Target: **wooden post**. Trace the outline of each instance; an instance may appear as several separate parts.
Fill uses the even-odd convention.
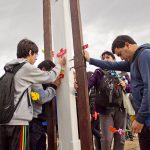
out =
[[[51,49],[52,51],[52,41],[51,24],[51,9],[50,0],[43,0],[43,17],[44,33],[44,55],[45,59],[51,59],[52,61]],[[57,145],[56,128],[56,118],[55,105],[55,101],[53,100],[47,105],[46,110],[46,111],[48,115],[48,150],[57,150]]]
[[[81,144],[81,150],[93,150],[92,137],[91,129],[90,116],[89,104],[88,89],[86,71],[86,65],[84,60],[82,51],[83,49],[82,26],[81,28],[81,17],[80,13],[79,0],[70,0],[71,16],[73,40],[74,48],[74,55],[75,53],[74,59],[76,74],[78,85],[78,89],[77,94],[78,92],[77,101],[79,125],[79,129]]]

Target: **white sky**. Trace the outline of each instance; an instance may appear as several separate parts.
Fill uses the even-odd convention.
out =
[[[117,35],[122,34],[126,34],[131,35],[135,39],[138,44],[149,43],[150,37],[150,1],[148,0],[80,0],[82,23],[83,35],[84,43],[89,43],[89,51],[92,57],[99,58],[100,54],[105,50],[110,50],[112,41]],[[3,68],[5,63],[16,57],[16,47],[18,42],[23,38],[28,38],[36,42],[40,49],[44,48],[43,47],[43,27],[42,0],[0,0],[0,54],[0,75],[4,74],[3,73]],[[39,62],[43,60],[43,55],[40,50],[39,57]],[[94,68],[88,67],[92,70]]]

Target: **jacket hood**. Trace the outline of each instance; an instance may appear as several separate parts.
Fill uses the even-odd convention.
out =
[[[150,44],[148,43],[142,45],[138,48],[150,49]]]
[[[144,44],[138,47],[134,54],[134,55],[131,61],[132,63],[134,61],[137,55],[140,55],[138,54],[142,52],[140,52],[142,48],[143,49],[150,49],[150,44],[149,43],[145,43],[147,44]]]
[[[4,66],[4,70],[7,71],[11,71],[15,65],[25,62],[26,62],[28,61],[24,58],[18,58],[20,59],[15,59],[9,62]]]

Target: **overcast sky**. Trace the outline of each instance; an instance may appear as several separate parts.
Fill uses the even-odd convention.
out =
[[[132,36],[139,44],[146,43],[150,42],[150,0],[80,0],[82,23],[83,35],[84,43],[89,43],[89,51],[92,57],[99,58],[100,54],[105,50],[110,50],[112,41],[117,35],[122,34],[128,34]],[[3,72],[3,68],[5,63],[16,57],[16,46],[19,41],[23,38],[27,38],[31,39],[36,42],[40,49],[44,48],[43,47],[43,33],[42,4],[42,0],[0,0],[0,53],[0,76]],[[43,55],[40,51],[39,61],[43,60]]]

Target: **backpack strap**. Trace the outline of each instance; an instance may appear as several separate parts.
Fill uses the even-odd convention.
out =
[[[108,74],[108,72],[107,71],[100,68],[99,68],[95,70],[99,71],[98,72],[103,74],[104,75]]]
[[[14,76],[17,72],[26,62],[22,62],[24,63],[16,64],[13,69],[13,72]]]
[[[28,93],[28,87],[22,94],[19,99],[19,100],[16,105],[14,111],[14,113],[17,108],[22,99],[22,98],[27,90],[27,95]],[[29,105],[29,104],[28,103],[28,105]]]
[[[95,70],[99,70],[97,71],[102,72],[103,74],[107,74],[107,71],[106,71],[101,68],[99,68]]]
[[[15,107],[14,111],[15,111],[21,101],[23,96],[24,96],[25,92],[27,92],[28,102],[29,107],[30,105],[29,98],[28,89],[28,87],[22,94],[19,99]],[[13,72],[14,76],[20,68],[25,64],[26,64],[26,62],[22,62],[24,63],[17,64],[13,66],[12,74]]]
[[[28,106],[31,106],[29,94],[29,91],[27,87],[27,96],[28,102]]]

